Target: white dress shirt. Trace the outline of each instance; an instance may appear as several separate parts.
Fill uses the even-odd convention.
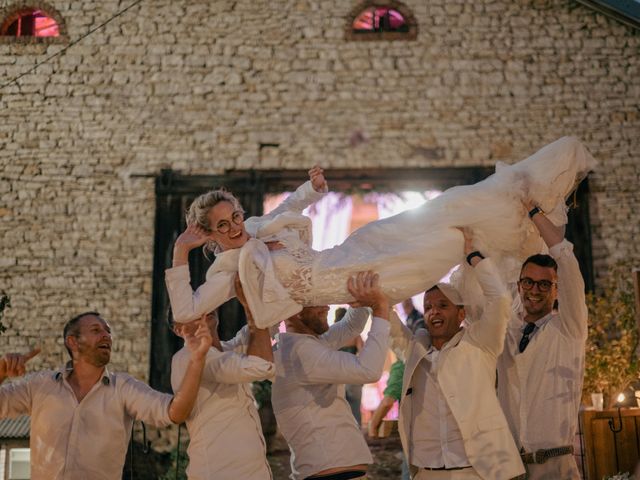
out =
[[[171,424],[168,411],[173,396],[155,391],[145,384],[124,373],[111,373],[105,368],[101,378],[80,403],[67,380],[70,370],[44,371],[33,374],[0,387],[0,417],[12,417],[24,414],[31,415],[30,447],[31,451],[31,480],[117,480],[121,479],[133,421],[140,420],[155,426],[166,426]]]
[[[412,446],[410,464],[420,467],[430,467],[434,468],[445,467],[465,467],[470,465],[464,449],[464,444],[460,430],[437,381],[438,358],[441,352],[431,346],[426,357],[421,360],[416,369],[413,395],[411,399],[414,403],[412,411],[412,424],[422,426],[411,431],[411,442]],[[456,345],[459,338],[455,337],[441,349],[446,350],[448,345]],[[459,332],[456,336],[461,336],[463,332]]]
[[[278,424],[291,450],[291,479],[305,478],[326,469],[372,463],[372,457],[362,433],[354,418],[349,405],[344,396],[344,384],[370,383],[378,380],[382,372],[388,346],[389,322],[374,316],[370,332],[362,350],[358,356],[337,350],[362,331],[369,315],[368,308],[350,309],[343,320],[333,325],[327,332],[320,336],[286,333],[281,333],[275,355],[277,373],[272,392],[272,402]]]
[[[268,480],[272,478],[270,469],[266,459],[266,446],[263,436],[259,417],[255,405],[250,382],[272,378],[276,372],[274,364],[256,356],[245,355],[249,337],[246,325],[232,341],[222,343],[223,352],[211,347],[208,353],[195,406],[186,423],[190,438],[188,449],[189,461],[187,473],[190,480],[204,480],[214,478],[218,480],[234,480],[239,479]],[[173,356],[171,381],[174,391],[179,388],[189,363],[190,351],[184,347]]]
[[[439,392],[434,389],[435,399],[426,407],[444,413],[443,418],[430,419],[413,410],[425,409],[425,390],[430,390],[429,379],[423,378],[427,373],[420,365],[425,358],[429,359],[432,346],[427,330],[420,329],[414,334],[393,315],[391,320],[394,351],[405,360],[402,397],[400,401],[399,432],[405,454],[411,461],[410,469],[415,478],[429,478],[440,473],[421,470],[413,462],[429,465],[438,442],[443,446],[443,462],[460,462],[459,466],[471,465],[473,473],[443,472],[450,476],[459,473],[467,478],[476,475],[485,480],[507,480],[520,475],[525,471],[508,425],[497,398],[495,388],[497,358],[504,347],[504,337],[512,304],[510,296],[491,258],[485,258],[472,267],[484,296],[481,316],[451,338],[438,353],[437,361],[429,365],[429,373],[436,371],[431,381],[437,382]],[[467,463],[462,463],[455,425],[459,430]],[[420,431],[426,430],[431,433],[428,443]],[[441,403],[443,397],[447,408],[432,407]],[[426,420],[438,422],[438,426],[425,424]],[[434,468],[443,467],[442,462]]]
[[[573,444],[581,398],[587,333],[587,308],[585,303],[584,284],[577,261],[572,252],[572,244],[565,240],[549,249],[549,253],[558,263],[558,310],[539,320],[524,352],[520,353],[518,349],[524,323],[520,316],[514,315],[509,324],[504,351],[498,361],[498,396],[517,445],[529,452],[544,448],[551,448]],[[571,455],[561,457],[563,461],[575,463]]]

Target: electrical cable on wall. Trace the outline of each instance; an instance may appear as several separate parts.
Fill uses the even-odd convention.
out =
[[[62,55],[70,48],[98,30],[104,27],[112,21],[125,13],[132,8],[143,2],[143,0],[135,0],[134,2],[112,16],[102,23],[97,26],[92,28],[80,37],[73,41],[57,52],[49,56],[29,69],[8,81],[0,85],[0,90],[14,83],[17,83],[19,79],[33,72],[43,65],[49,62],[53,59]]]

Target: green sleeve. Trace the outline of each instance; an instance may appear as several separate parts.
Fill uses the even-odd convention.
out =
[[[402,386],[404,370],[404,363],[398,359],[391,367],[387,385],[383,393],[385,396],[393,398],[397,401],[399,401],[401,397],[402,390]]]

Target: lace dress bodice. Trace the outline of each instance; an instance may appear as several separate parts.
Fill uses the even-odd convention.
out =
[[[278,280],[287,290],[292,299],[303,306],[309,306],[313,305],[312,297],[312,277],[313,263],[319,253],[302,241],[298,240],[293,237],[281,241],[285,248],[271,251],[271,257]]]

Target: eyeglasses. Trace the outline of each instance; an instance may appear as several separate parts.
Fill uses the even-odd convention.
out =
[[[535,284],[538,286],[539,291],[544,292],[548,292],[552,286],[556,285],[556,282],[552,282],[547,280],[540,280],[536,281],[528,277],[524,277],[518,280],[518,284],[525,290],[531,290]]]
[[[217,224],[214,230],[221,234],[225,234],[229,232],[231,228],[231,223],[227,220],[220,220]],[[233,224],[238,225],[242,224],[244,217],[244,212],[241,210],[235,210],[232,215],[231,220]]]

